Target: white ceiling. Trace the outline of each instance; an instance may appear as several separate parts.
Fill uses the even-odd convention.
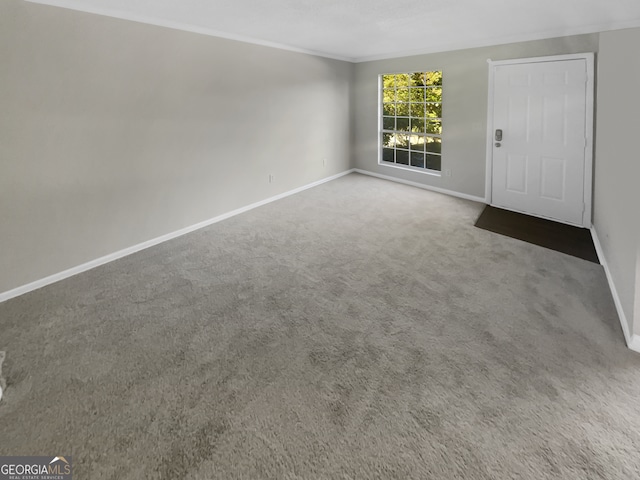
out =
[[[229,38],[351,61],[361,61],[420,53],[426,53],[601,31],[640,26],[640,0],[357,0],[28,0],[35,2]]]

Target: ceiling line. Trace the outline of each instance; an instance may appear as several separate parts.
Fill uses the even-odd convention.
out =
[[[67,0],[23,0],[27,2],[43,5],[68,9],[81,12],[157,26],[215,37],[282,50],[354,63],[356,59],[313,50],[305,49],[284,44],[257,39],[252,37],[224,32],[208,28],[164,19],[160,19],[144,15],[112,9],[99,8],[78,4],[75,2]]]
[[[456,50],[479,48],[521,42],[595,33],[605,31],[640,27],[640,19],[629,21],[604,23],[561,29],[557,28],[541,32],[526,33],[473,41],[454,42],[447,45],[440,44],[437,48],[428,48],[404,50],[378,55],[369,55],[357,57],[348,57],[325,52],[306,49],[246,36],[164,19],[113,9],[94,7],[72,0],[24,0],[30,3],[50,6],[142,23],[251,44],[304,54],[354,63],[358,63],[446,52]]]
[[[500,37],[494,37],[489,39],[476,41],[472,45],[468,42],[451,43],[444,46],[440,46],[436,49],[425,49],[405,50],[398,52],[386,54],[357,57],[352,60],[354,63],[358,63],[381,60],[428,54],[441,53],[457,50],[480,48],[522,42],[567,37],[575,35],[580,35],[598,33],[606,31],[640,27],[640,19],[638,20],[619,22],[614,22],[578,27],[562,29],[553,29],[535,33],[512,35]]]

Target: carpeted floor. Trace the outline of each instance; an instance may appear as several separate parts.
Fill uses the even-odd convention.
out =
[[[353,174],[23,296],[0,304],[0,349],[8,352],[2,371],[8,382],[0,408],[0,455],[73,455],[74,479],[622,479],[640,478],[640,356],[626,349],[602,266],[473,227],[482,205],[368,177]]]

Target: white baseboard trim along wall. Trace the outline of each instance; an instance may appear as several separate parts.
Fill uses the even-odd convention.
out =
[[[88,262],[5,292],[0,293],[0,303],[62,280],[148,248],[173,239],[256,208],[295,194],[354,172],[355,170],[351,169],[303,186],[246,206],[184,228],[138,244]]]
[[[148,248],[192,232],[240,214],[344,176],[354,172],[445,194],[477,202],[484,203],[484,198],[461,193],[363,170],[359,169],[351,169],[340,173],[303,186],[229,212],[204,221],[107,255],[5,292],[0,293],[0,303],[89,270]],[[599,259],[604,269],[628,348],[640,354],[640,335],[634,335],[629,330],[628,322],[598,237],[593,225],[590,230]]]
[[[620,298],[615,285],[596,231],[593,225],[590,230],[599,260],[604,269],[606,276],[612,295],[619,318],[620,322],[628,348],[636,352],[640,353],[640,335],[633,335],[629,328],[629,322],[628,322],[621,303]]]
[[[401,179],[356,168],[357,169],[353,169],[354,172],[387,180],[412,186],[456,197],[481,203],[485,203],[485,198],[470,195],[458,192],[437,187],[435,187],[412,181]]]
[[[89,270],[151,247],[208,226],[253,209],[284,198],[355,172],[375,177],[466,199],[479,202],[484,202],[483,198],[472,196],[457,192],[430,186],[358,169],[351,169],[340,173],[283,193],[201,222],[121,250],[54,274],[27,284],[15,288],[5,292],[0,292],[0,303]]]

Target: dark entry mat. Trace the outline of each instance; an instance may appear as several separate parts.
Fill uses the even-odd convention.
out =
[[[587,260],[595,263],[599,262],[593,241],[589,230],[523,214],[497,208],[488,205],[475,223],[476,227],[507,236]]]

